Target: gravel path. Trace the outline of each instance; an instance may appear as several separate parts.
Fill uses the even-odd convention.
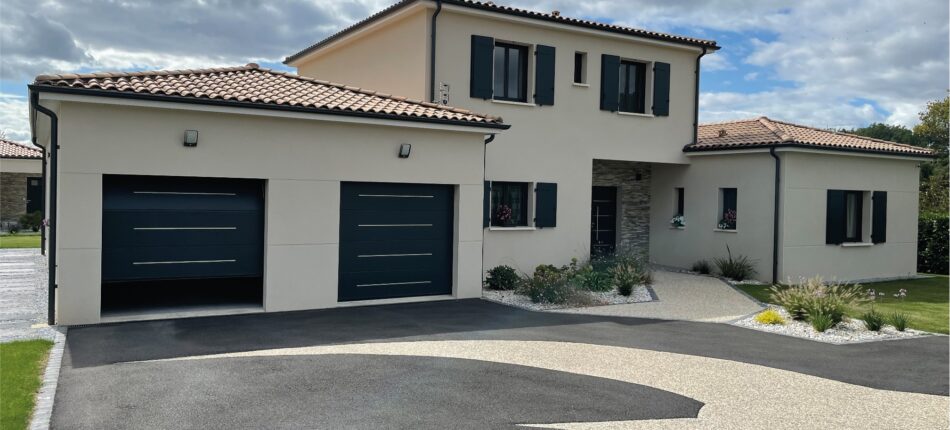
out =
[[[563,309],[570,309],[570,305],[564,304],[536,303],[532,302],[529,297],[512,291],[483,290],[483,298],[487,300],[524,309],[537,311]],[[653,300],[653,298],[648,287],[643,284],[634,288],[631,296],[622,296],[615,290],[608,292],[593,292],[589,293],[592,299],[597,303],[596,306],[603,306],[638,303],[647,302]]]
[[[646,303],[555,310],[555,312],[581,313],[587,314],[711,322],[730,322],[762,310],[762,306],[755,302],[726,283],[714,277],[662,270],[654,270],[652,288],[659,300]]]
[[[0,249],[0,342],[15,340],[42,338],[53,340],[56,334],[54,330],[46,325],[47,297],[47,270],[46,257],[40,254],[39,249]]]

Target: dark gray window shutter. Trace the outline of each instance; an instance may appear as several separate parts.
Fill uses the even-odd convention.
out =
[[[471,42],[471,61],[470,84],[470,97],[477,98],[488,99],[492,98],[493,68],[493,61],[494,39],[490,37],[472,35]]]
[[[601,81],[600,110],[617,111],[619,100],[619,74],[620,58],[617,56],[603,54],[601,64]]]
[[[483,211],[483,228],[486,228],[490,226],[491,216],[491,181],[484,181]]]
[[[536,212],[535,221],[535,227],[541,228],[548,227],[556,227],[557,199],[557,183],[536,183],[536,197],[535,208]]]
[[[549,46],[537,45],[535,52],[536,57],[535,78],[535,90],[534,99],[536,104],[541,105],[554,105],[555,79],[555,48]]]
[[[872,224],[871,237],[872,243],[886,243],[887,206],[887,192],[883,191],[874,191],[872,195]]]
[[[845,232],[845,193],[841,190],[827,190],[826,221],[826,244],[833,244],[837,245],[844,242]]]
[[[653,98],[653,114],[657,116],[669,116],[670,68],[670,63],[655,62],[654,65]]]

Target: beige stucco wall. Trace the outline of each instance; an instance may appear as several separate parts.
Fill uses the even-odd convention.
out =
[[[58,321],[63,324],[97,323],[100,317],[100,278],[102,222],[102,174],[124,174],[249,178],[266,179],[265,311],[282,311],[336,306],[340,181],[364,181],[457,184],[456,279],[453,294],[458,298],[480,297],[482,169],[483,135],[479,133],[332,122],[178,110],[63,102],[59,110],[60,123]],[[185,129],[199,129],[199,145],[195,148],[182,147],[182,136]],[[399,159],[396,155],[401,142],[414,145],[410,159]]]
[[[508,264],[528,272],[541,263],[565,264],[573,257],[584,257],[589,253],[592,171],[593,159],[674,163],[686,162],[680,148],[692,139],[694,72],[696,52],[652,45],[606,36],[602,33],[582,33],[499,19],[494,15],[474,16],[447,9],[439,18],[436,71],[436,81],[450,84],[450,105],[500,116],[513,127],[488,145],[486,174],[489,180],[558,183],[557,228],[530,231],[488,231],[485,240],[485,259],[486,269],[498,264]],[[472,34],[493,37],[497,40],[533,45],[542,44],[556,47],[555,74],[555,104],[551,106],[519,105],[469,98],[470,62],[470,44]],[[633,59],[671,63],[670,116],[664,117],[630,116],[599,110],[600,76],[600,56],[605,53]],[[587,52],[587,87],[573,85],[574,51]],[[527,94],[531,103],[534,75],[533,60],[529,64]],[[648,80],[648,110],[653,81]]]
[[[782,154],[786,169],[784,194],[783,243],[782,279],[821,275],[827,278],[850,280],[904,276],[916,273],[917,230],[919,173],[918,161],[901,159],[788,152]],[[825,228],[826,194],[828,189],[871,191],[884,191],[888,192],[886,243],[862,247],[850,247],[825,244]],[[865,237],[869,237],[870,222],[864,222]],[[865,201],[865,211],[869,214],[869,201]]]
[[[297,74],[420,100],[427,100],[428,50],[427,9],[413,6],[409,11],[380,26],[322,50],[314,56],[303,58],[294,64],[298,69]]]
[[[39,159],[22,159],[0,158],[0,172],[17,173],[31,173],[40,174],[42,171],[42,161]]]
[[[585,257],[589,251],[592,166],[594,159],[674,163],[688,162],[680,148],[692,140],[695,78],[695,60],[700,50],[659,45],[610,34],[480,12],[446,5],[438,17],[435,82],[449,84],[449,105],[503,117],[513,127],[488,145],[486,164],[487,180],[558,183],[557,227],[540,230],[488,230],[485,241],[485,267],[506,263],[528,273],[541,263],[566,264],[573,257]],[[351,64],[360,72],[342,71],[334,75],[348,78],[346,82],[394,93],[407,88],[420,88],[424,90],[408,96],[426,97],[428,58],[424,55],[428,37],[417,43],[419,35],[401,26],[415,25],[426,36],[430,9],[397,23],[379,28],[345,48],[329,50],[297,69],[300,74],[316,76],[337,68],[337,63]],[[540,107],[530,104],[534,78],[533,59],[528,62],[528,104],[503,103],[469,98],[471,38],[473,34],[493,37],[499,40],[531,45],[542,44],[556,47],[555,105]],[[670,116],[660,117],[622,115],[599,110],[600,58],[604,53],[644,61],[663,61],[671,64]],[[575,51],[587,52],[587,86],[573,85],[573,61]],[[405,44],[423,49],[422,59],[415,53],[391,58],[384,68],[376,67],[376,60],[385,50],[407,50]],[[647,79],[647,108],[651,105],[652,80]],[[409,63],[423,68],[412,73],[399,73],[412,68]],[[364,69],[370,71],[370,76],[362,75]]]
[[[651,260],[659,264],[689,269],[694,262],[704,258],[711,263],[713,258],[727,256],[727,245],[735,256],[744,255],[753,259],[758,273],[756,279],[771,280],[774,185],[774,162],[767,152],[748,154],[691,156],[689,166],[665,165],[654,165],[652,183],[653,209],[651,213],[650,248]],[[717,226],[720,219],[719,206],[719,188],[737,188],[737,227],[735,231],[718,231]],[[684,213],[687,225],[681,229],[672,228],[669,221],[675,213],[675,190],[678,186],[685,189]]]

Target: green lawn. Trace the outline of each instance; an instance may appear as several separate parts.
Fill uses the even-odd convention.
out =
[[[3,429],[24,429],[28,426],[34,405],[35,397],[40,385],[48,353],[53,343],[46,340],[31,340],[29,341],[19,341],[0,344],[0,421]]]
[[[947,276],[936,275],[929,278],[921,279],[892,281],[862,284],[862,288],[871,289],[885,293],[885,297],[877,299],[873,304],[876,311],[885,314],[900,312],[907,314],[910,318],[909,327],[926,331],[946,334],[950,333],[950,296]],[[770,298],[769,285],[741,285],[737,287],[762,302],[768,303]],[[848,316],[857,318],[869,309],[872,304],[867,304],[849,309]],[[903,301],[896,299],[892,295],[902,288],[907,289],[907,296]]]
[[[8,234],[0,235],[0,248],[40,248],[40,241],[41,237],[39,233],[31,233],[19,233],[14,235]]]

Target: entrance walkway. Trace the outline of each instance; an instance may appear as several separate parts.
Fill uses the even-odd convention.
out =
[[[721,280],[713,277],[658,270],[656,270],[652,287],[659,300],[651,302],[555,310],[551,312],[576,313],[598,315],[712,322],[727,322],[760,311],[763,307]]]

